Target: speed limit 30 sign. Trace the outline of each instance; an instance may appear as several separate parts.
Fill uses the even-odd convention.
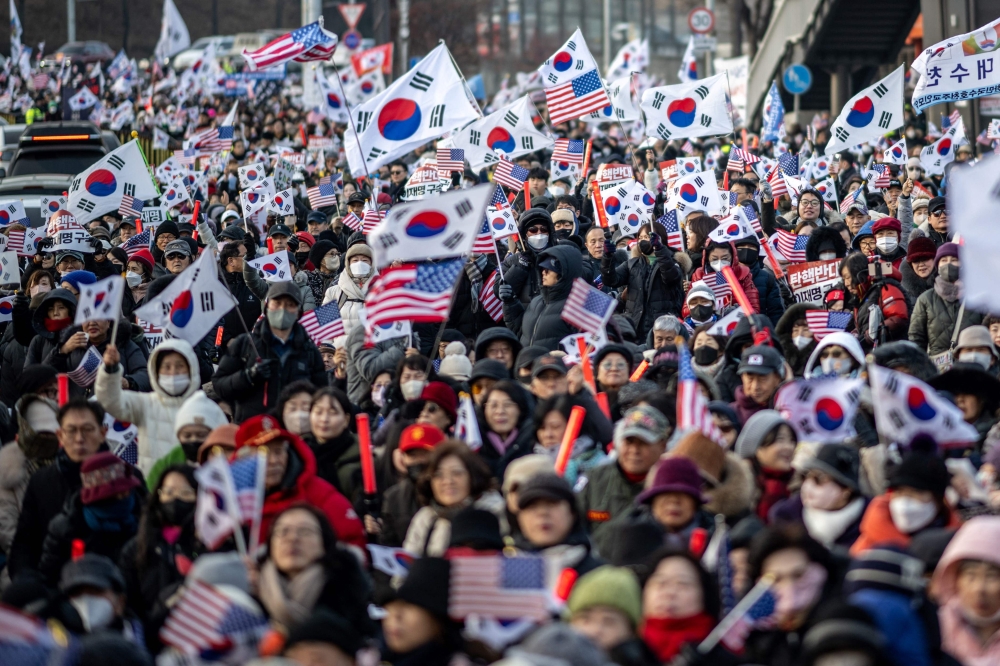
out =
[[[715,19],[714,13],[706,8],[700,7],[691,10],[688,16],[688,24],[691,31],[700,34],[705,34],[710,32],[714,29]]]

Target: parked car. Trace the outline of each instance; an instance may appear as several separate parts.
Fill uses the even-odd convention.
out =
[[[39,200],[43,196],[56,196],[61,195],[69,189],[73,176],[69,175],[48,175],[39,174],[35,175],[7,177],[0,184],[0,203],[16,200],[22,201],[32,227],[42,226],[47,222],[50,212],[42,213]]]
[[[221,58],[227,56],[232,48],[235,37],[231,36],[213,36],[203,37],[195,41],[191,46],[177,54],[171,60],[171,64],[175,70],[180,71],[188,68],[194,65],[201,56],[203,52],[210,44],[215,43],[217,56]]]
[[[85,170],[117,146],[118,139],[109,131],[108,136],[94,123],[83,121],[61,121],[57,122],[37,122],[27,126],[20,137],[18,147],[11,160],[10,168],[5,173],[0,173],[0,177],[40,174],[54,174],[75,175]]]
[[[73,62],[80,62],[88,64],[96,62],[104,63],[113,60],[116,54],[107,43],[101,41],[90,40],[86,41],[69,42],[61,47],[51,56],[45,59],[56,64],[60,64],[64,58],[68,58]]]
[[[0,144],[0,169],[8,171],[11,160],[18,146],[20,137],[26,125],[24,124],[16,124],[14,125],[7,125],[0,127],[0,137],[2,137],[2,144]]]

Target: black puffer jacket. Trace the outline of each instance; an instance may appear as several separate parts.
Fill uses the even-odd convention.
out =
[[[725,353],[726,363],[715,379],[721,398],[723,402],[735,402],[735,389],[743,384],[737,372],[743,349],[754,344],[754,335],[749,318],[744,317],[740,319],[726,344]],[[753,320],[757,331],[768,331],[773,345],[782,354],[783,346],[778,338],[774,333],[772,322],[765,315],[754,315]]]
[[[17,393],[17,381],[25,364],[28,346],[36,333],[32,324],[32,312],[30,305],[31,300],[26,296],[17,296],[14,300],[12,312],[12,320],[0,338],[0,399],[8,408],[13,409],[16,402],[20,397]]]
[[[648,257],[641,254],[615,267],[611,256],[605,255],[601,263],[603,281],[606,286],[614,288],[628,288],[624,315],[632,324],[636,331],[637,339],[644,339],[658,316],[666,314],[680,315],[684,300],[683,282],[685,278],[684,272],[674,257],[673,251],[661,242],[654,253],[655,259],[651,265]]]
[[[547,226],[549,237],[547,249],[552,249],[556,240],[554,226],[549,214],[544,208],[531,208],[520,216],[518,220],[519,237],[522,250],[508,254],[503,261],[504,284],[510,285],[523,305],[529,304],[533,298],[539,295],[541,288],[540,270],[537,265],[540,253],[544,251],[535,251],[528,242],[525,229],[540,224]],[[496,280],[494,288],[498,297],[501,280]],[[580,271],[582,276],[582,262]]]
[[[806,363],[817,345],[817,341],[813,339],[804,348],[800,349],[795,346],[792,335],[792,330],[796,321],[805,319],[805,313],[810,310],[820,309],[819,305],[812,303],[796,303],[787,309],[775,328],[775,333],[781,343],[784,357],[791,367],[796,377],[802,377]]]
[[[467,338],[475,339],[483,330],[498,325],[490,315],[479,299],[479,293],[473,301],[472,283],[464,269],[455,292],[454,302],[450,314],[447,327],[458,330]],[[495,260],[489,257],[482,272],[482,279],[484,284],[496,270]]]
[[[230,341],[248,330],[252,330],[262,311],[262,305],[260,300],[246,284],[242,272],[221,272],[227,285],[236,300],[237,306],[229,311],[221,320],[224,327],[222,342],[223,348],[227,347]],[[242,315],[243,323],[239,320]]]
[[[820,261],[820,248],[826,245],[831,245],[838,258],[844,258],[848,252],[847,244],[844,240],[840,232],[825,226],[814,228],[808,238],[806,249],[806,258],[807,262]]]
[[[46,293],[32,315],[31,323],[36,335],[31,341],[28,347],[24,366],[42,363],[48,354],[55,350],[60,331],[53,332],[47,331],[44,324],[49,308],[53,302],[60,300],[66,304],[69,310],[69,318],[74,317],[77,304],[77,299],[71,292],[65,289],[59,288]]]
[[[915,304],[920,295],[933,287],[937,274],[935,270],[926,278],[922,278],[917,275],[908,261],[902,261],[899,268],[902,277],[901,282],[904,292],[909,300]],[[2,389],[0,389],[0,396],[2,396]]]
[[[577,332],[576,328],[563,321],[561,315],[574,280],[582,275],[582,262],[579,251],[572,246],[560,245],[542,252],[539,256],[540,261],[549,256],[558,261],[562,271],[556,285],[549,287],[540,287],[541,293],[532,299],[526,309],[519,300],[503,304],[505,325],[519,336],[523,346],[536,345],[544,347],[550,351],[558,349],[560,340],[566,336]]]

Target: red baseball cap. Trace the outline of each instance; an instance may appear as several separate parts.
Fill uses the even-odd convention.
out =
[[[400,436],[399,445],[399,450],[404,452],[419,449],[432,450],[439,444],[445,440],[445,434],[435,426],[426,424],[413,424],[404,429]]]

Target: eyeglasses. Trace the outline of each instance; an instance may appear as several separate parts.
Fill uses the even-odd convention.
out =
[[[295,526],[289,525],[274,528],[274,536],[279,539],[283,539],[298,538],[303,539],[311,537],[315,537],[320,535],[320,530],[313,526]]]
[[[487,402],[485,405],[485,410],[490,411],[505,411],[513,408],[517,408],[517,404],[512,401],[498,401],[494,402]]]
[[[190,488],[179,490],[161,488],[158,491],[158,495],[161,502],[168,502],[172,500],[177,499],[184,501],[194,501],[197,497],[196,491]]]
[[[532,226],[526,230],[526,234],[540,234],[547,233],[548,229],[543,226]]]
[[[804,207],[808,207],[812,208],[819,207],[820,203],[818,201],[808,200],[801,200],[800,205]]]
[[[401,170],[392,170],[391,173],[391,175],[401,175],[405,174],[405,172]]]
[[[598,366],[602,370],[628,370],[628,364],[623,361],[604,361]]]
[[[876,242],[873,240],[866,240],[859,243],[860,248],[864,251],[871,250],[876,248]]]
[[[930,213],[931,216],[938,217],[946,216],[947,214],[946,210],[942,209],[941,209],[934,212]]]
[[[72,426],[61,429],[64,434],[71,438],[81,434],[88,437],[94,435],[98,430],[97,426],[88,424],[78,428]]]

